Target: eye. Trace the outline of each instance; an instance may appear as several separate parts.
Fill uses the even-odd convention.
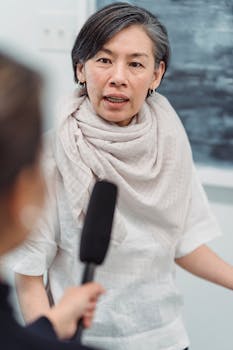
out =
[[[132,63],[131,61],[129,65],[134,68],[141,68],[144,66],[139,62],[133,61]]]
[[[102,57],[98,59],[97,58],[97,62],[99,62],[105,64],[110,64],[111,62],[109,58]]]

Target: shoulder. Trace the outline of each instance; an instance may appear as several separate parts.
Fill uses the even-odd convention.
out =
[[[157,93],[152,97],[149,97],[148,99],[148,103],[158,112],[165,112],[167,116],[171,116],[179,119],[179,118],[175,110],[167,98],[159,93],[155,92]]]
[[[86,96],[80,96],[78,91],[74,89],[73,93],[67,96],[62,97],[59,101],[57,105],[56,112],[56,121],[55,119],[56,128],[60,128],[59,127],[63,122],[66,118],[79,109],[82,103],[86,98]]]
[[[171,104],[166,97],[158,93],[156,93],[151,99],[149,96],[147,103],[149,104],[153,111],[156,117],[158,124],[160,127],[164,127],[167,131],[169,130],[174,134],[181,134],[185,135],[186,138],[188,136],[187,135],[181,120],[177,113]]]

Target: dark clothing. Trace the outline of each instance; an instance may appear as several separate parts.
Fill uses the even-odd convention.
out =
[[[91,348],[80,345],[76,342],[62,342],[58,340],[54,331],[52,325],[49,320],[45,317],[40,318],[29,326],[25,327],[20,326],[14,319],[12,309],[8,302],[9,288],[10,287],[5,284],[0,283],[0,349],[3,350],[91,350]]]

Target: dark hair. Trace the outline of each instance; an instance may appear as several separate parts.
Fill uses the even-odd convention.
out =
[[[106,6],[95,13],[87,20],[81,29],[75,41],[72,51],[72,61],[75,81],[78,82],[76,74],[76,68],[78,63],[84,63],[95,55],[103,46],[110,39],[117,33],[126,28],[132,25],[141,25],[154,44],[154,50],[155,64],[157,64],[161,61],[165,61],[165,71],[167,68],[169,63],[170,53],[170,49],[167,31],[163,24],[159,21],[157,17],[148,11],[140,7],[128,4],[129,3],[119,2]]]
[[[14,182],[20,171],[25,167],[34,163],[37,157],[41,140],[41,134],[42,122],[40,106],[40,95],[41,79],[37,73],[10,57],[0,52],[0,170],[0,193],[7,191]]]

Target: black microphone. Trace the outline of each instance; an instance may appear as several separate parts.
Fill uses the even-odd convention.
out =
[[[80,248],[80,259],[85,265],[81,283],[83,284],[88,282],[93,281],[95,269],[96,265],[100,265],[104,261],[108,248],[110,240],[113,220],[115,207],[117,196],[117,186],[110,182],[104,180],[96,182],[91,195],[89,202],[81,237]],[[82,318],[78,323],[77,330],[72,339],[75,339],[81,342],[81,337],[83,329]]]

